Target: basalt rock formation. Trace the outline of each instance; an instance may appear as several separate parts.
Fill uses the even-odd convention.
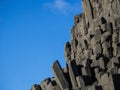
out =
[[[48,78],[41,82],[40,86],[36,84],[32,86],[32,90],[120,90],[120,0],[82,0],[83,10],[82,14],[74,16],[74,25],[72,29],[71,30],[71,41],[66,43],[64,52],[66,60],[66,67],[62,69],[58,61],[53,62],[52,70],[54,74],[54,78]]]

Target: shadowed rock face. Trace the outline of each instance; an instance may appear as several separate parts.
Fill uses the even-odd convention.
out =
[[[55,61],[55,62],[52,67],[52,70],[54,74],[54,78],[48,78],[43,81],[42,81],[40,85],[33,85],[32,90],[120,90],[120,0],[82,0],[83,10],[82,14],[74,16],[74,24],[75,24],[71,30],[71,41],[66,43],[64,52],[66,60],[66,64],[67,64],[66,68],[62,69],[58,61]]]

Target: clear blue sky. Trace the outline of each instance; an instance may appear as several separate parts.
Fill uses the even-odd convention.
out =
[[[70,40],[70,30],[71,28],[74,24],[74,15],[79,14],[81,11],[81,0],[0,0],[0,90],[29,90],[33,84],[37,83],[38,84],[44,79],[50,76],[51,77],[53,76],[51,68],[52,64],[55,60],[59,60],[63,68],[65,65],[64,50],[64,46],[66,42]]]

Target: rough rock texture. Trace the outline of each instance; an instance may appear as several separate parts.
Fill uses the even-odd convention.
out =
[[[48,78],[43,81],[42,81],[40,85],[33,85],[32,90],[120,90],[120,0],[82,0],[83,10],[82,14],[74,16],[74,24],[75,24],[71,30],[71,41],[66,43],[65,48],[65,52],[64,52],[66,60],[66,64],[67,64],[66,68],[62,69],[58,61],[55,61],[52,67],[52,70],[54,74],[54,78]]]

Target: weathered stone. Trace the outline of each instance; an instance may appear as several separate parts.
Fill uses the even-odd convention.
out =
[[[72,41],[71,39],[71,47],[73,52],[77,52],[76,48],[77,50],[78,40],[77,39],[73,39]]]
[[[97,43],[98,42],[101,40],[101,31],[102,30],[99,29],[95,30],[94,39]]]
[[[82,48],[85,49],[89,48],[88,47],[88,43],[86,39],[85,41],[84,37],[82,41],[81,39]]]
[[[51,82],[45,87],[46,89],[47,90],[54,90],[52,83]]]
[[[117,31],[113,33],[112,38],[113,43],[114,43],[118,44],[119,42],[119,37],[118,39],[119,35],[119,32]]]
[[[86,51],[85,49],[85,54],[86,58],[90,58],[92,56],[93,50],[91,49],[87,49]]]
[[[102,85],[102,87],[103,89],[101,90],[115,90],[112,88],[113,87],[108,84],[104,85]]]
[[[107,28],[106,24],[107,25],[106,23],[101,25],[102,33],[106,32],[107,30],[106,26]]]
[[[93,48],[93,53],[97,55],[100,55],[102,52],[102,46],[98,41],[95,46]]]
[[[92,22],[93,16],[93,12],[91,4],[89,0],[83,0],[83,8],[85,12],[85,13],[88,18],[89,23]]]
[[[113,48],[111,47],[109,48],[103,48],[103,54],[107,57],[113,58],[111,57],[113,57],[113,53],[111,52],[113,52]]]
[[[71,45],[68,41],[65,46],[65,52],[64,52],[67,63],[70,59],[71,61]]]
[[[119,44],[120,42],[120,28],[119,30]]]
[[[92,86],[82,87],[81,90],[103,90],[101,86],[93,86],[95,85]]]
[[[108,71],[110,71],[113,67],[114,69],[115,65],[111,59],[107,65]]]
[[[40,86],[41,85],[34,84],[36,85],[33,85],[31,90],[42,90]]]
[[[110,48],[111,47],[111,43],[109,42],[103,42],[102,44],[102,48]]]
[[[59,86],[57,85],[53,87],[53,90],[61,90]]]
[[[80,14],[75,16],[74,19],[74,25],[71,30],[71,38],[70,42],[71,43],[67,42],[64,49],[64,53],[66,60],[66,65],[67,66],[62,69],[58,61],[55,62],[52,67],[54,75],[53,79],[48,78],[43,81],[40,85],[34,86],[33,85],[32,90],[120,90],[120,82],[119,84],[120,78],[120,8],[120,0],[82,0],[83,8],[83,12]]]
[[[84,87],[85,85],[85,83],[82,77],[81,76],[77,76],[76,78],[78,86],[79,87]]]
[[[68,73],[68,68],[66,67],[62,69],[64,70],[63,71],[64,73]]]
[[[101,69],[105,69],[105,62],[102,56],[99,60],[99,64]]]
[[[106,27],[110,34],[112,34],[113,28],[112,23],[107,23],[107,26]]]
[[[69,84],[66,78],[65,77],[61,67],[58,61],[55,61],[52,67],[55,78],[56,78],[56,82],[57,82],[61,89],[65,89],[69,88]]]
[[[112,35],[111,31],[107,30],[101,37],[101,43],[102,43],[109,40],[112,36],[110,35]]]
[[[116,56],[120,53],[120,44],[112,44],[113,48],[113,55]]]
[[[120,8],[119,4],[120,6],[120,4],[119,0],[115,0],[112,2],[112,6],[111,6],[114,14],[117,15],[118,14],[119,15],[120,14],[120,10],[117,8]]]
[[[78,87],[76,79],[77,76],[79,76],[78,70],[76,69],[78,69],[76,65],[75,60],[70,61],[68,63],[69,73],[72,85],[73,89],[74,88]]]
[[[97,66],[94,70],[95,76],[98,81],[100,77],[99,78],[99,73],[100,71],[98,67]]]
[[[78,15],[77,14],[74,18],[74,23],[75,25],[80,22],[80,16]]]
[[[99,65],[99,61],[97,60],[98,61],[94,60],[95,61],[91,63],[91,67],[98,67]]]
[[[41,82],[41,88],[44,90],[48,90],[46,89],[47,85],[51,82],[51,79],[49,78],[47,78]]]
[[[90,61],[91,60],[87,59],[83,61],[82,60],[82,65],[85,67],[89,67],[90,65]]]
[[[71,90],[82,90],[79,88],[74,88]]]
[[[91,72],[89,67],[83,67],[82,70],[82,75],[87,76],[91,76]]]
[[[109,78],[110,86],[111,84],[112,88],[111,86],[112,90],[114,89],[115,90],[119,90],[120,88],[120,82],[119,84],[120,78],[120,74],[113,74],[115,75],[110,75]]]
[[[120,67],[118,70],[118,74],[120,74]]]
[[[71,36],[72,34],[71,38],[74,39],[76,38],[76,27],[74,25],[71,30]]]
[[[118,68],[117,67],[113,67],[112,69],[111,67],[110,73],[113,74],[118,74]]]
[[[117,56],[118,52],[117,47],[117,45],[113,43],[112,45],[113,49],[113,56]]]
[[[109,84],[109,77],[108,73],[106,73],[102,75],[99,82],[100,85],[104,85]]]

